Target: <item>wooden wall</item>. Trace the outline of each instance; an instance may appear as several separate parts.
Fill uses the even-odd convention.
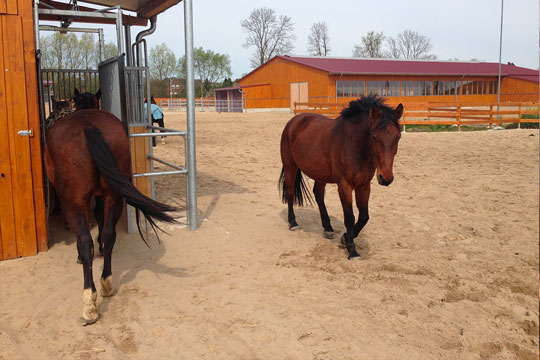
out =
[[[40,251],[47,251],[47,236],[43,184],[42,158],[41,153],[37,80],[32,6],[32,2],[25,0],[0,0],[0,260],[33,255]],[[33,137],[18,135],[19,130],[33,130]]]
[[[330,75],[326,72],[280,58],[275,58],[240,80],[240,85],[244,86],[266,84],[270,85],[253,87],[244,89],[246,96],[246,108],[286,108],[290,106],[290,83],[308,82],[308,88],[309,102],[347,102],[356,98],[336,97],[336,80],[367,80],[422,81],[497,81],[497,76],[460,77],[462,76],[409,76],[375,75]],[[508,78],[503,78],[501,84],[501,101],[538,101],[538,94],[539,88],[537,82]],[[497,94],[467,95],[456,95],[406,96],[388,96],[393,103],[434,102],[491,103],[497,101]]]
[[[271,85],[251,87],[243,89],[246,95],[246,108],[290,108],[290,83],[309,81],[308,90],[309,97],[326,97],[329,90],[329,78],[326,72],[279,58],[275,58],[256,70],[239,82],[241,86],[257,85],[270,83]]]

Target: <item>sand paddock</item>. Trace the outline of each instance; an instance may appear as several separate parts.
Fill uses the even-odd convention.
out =
[[[51,231],[50,250],[33,257],[0,262],[0,359],[432,359],[538,359],[539,130],[516,130],[450,133],[406,133],[402,138],[394,169],[395,181],[388,189],[373,183],[370,205],[370,221],[355,242],[365,260],[349,262],[338,240],[324,239],[316,206],[297,209],[297,219],[303,231],[289,232],[286,220],[286,206],[281,203],[277,187],[280,169],[279,140],[282,128],[291,114],[231,114],[197,113],[197,141],[200,230],[192,232],[180,225],[166,228],[170,231],[148,249],[137,236],[120,231],[112,262],[116,296],[98,300],[101,317],[96,324],[85,327],[78,325],[82,309],[82,271],[77,262],[74,238],[57,218]],[[181,176],[156,179],[158,198],[185,207],[185,178]],[[342,212],[335,185],[327,187],[327,206],[336,232],[343,233]],[[156,148],[157,155],[170,160],[183,156],[183,139],[170,139]],[[184,113],[165,113],[166,127],[184,128]],[[94,261],[96,279],[101,272],[102,257]]]

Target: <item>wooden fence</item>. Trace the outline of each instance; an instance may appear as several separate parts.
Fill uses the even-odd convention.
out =
[[[517,102],[515,103],[500,103],[499,108],[496,103],[485,104],[459,103],[416,103],[404,104],[404,112],[400,124],[404,125],[404,129],[406,125],[456,125],[459,131],[461,125],[488,125],[491,130],[493,124],[508,123],[517,123],[519,128],[521,122],[539,122],[538,118],[534,119],[523,119],[522,115],[534,114],[539,115],[539,102]],[[338,116],[342,109],[348,105],[347,103],[305,103],[295,102],[294,114],[309,112],[322,114],[330,116]],[[394,108],[397,104],[387,103]]]

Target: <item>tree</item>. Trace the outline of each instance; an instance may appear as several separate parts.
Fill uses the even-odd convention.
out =
[[[96,42],[91,34],[85,32],[81,37],[79,43],[79,47],[81,52],[81,56],[82,64],[83,68],[88,69],[95,68],[99,62],[98,47],[96,47]]]
[[[402,33],[398,34],[396,38],[391,37],[387,39],[387,43],[389,50],[387,54],[388,57],[398,59],[435,59],[438,57],[433,54],[429,54],[433,47],[431,40],[427,37],[418,33],[418,32],[411,30],[404,30]]]
[[[247,34],[247,38],[243,46],[247,48],[253,46],[257,49],[250,60],[252,66],[257,67],[263,64],[275,56],[289,53],[294,47],[293,42],[296,38],[294,34],[294,25],[290,17],[281,14],[277,19],[274,9],[260,8],[252,11],[248,18],[241,22],[241,26]]]
[[[150,75],[154,85],[157,87],[155,95],[162,97],[167,97],[169,94],[169,79],[178,72],[177,60],[175,54],[169,49],[165,43],[162,43],[151,48],[149,59]]]
[[[104,60],[114,57],[118,55],[118,50],[117,46],[113,43],[106,43],[104,46]]]
[[[216,53],[210,50],[205,50],[201,47],[194,49],[194,73],[199,76],[200,81],[201,97],[205,97],[212,88],[214,88],[219,79],[230,76],[232,74],[229,55]],[[185,74],[185,55],[178,61],[181,66],[181,74]]]
[[[308,51],[311,55],[318,56],[327,56],[330,51],[329,42],[328,27],[325,22],[319,22],[312,25],[310,34],[308,37]]]
[[[374,31],[369,31],[366,36],[362,36],[361,40],[361,44],[355,45],[353,51],[353,57],[362,58],[383,58],[384,56],[382,49],[382,46],[384,38],[383,32],[378,33]]]

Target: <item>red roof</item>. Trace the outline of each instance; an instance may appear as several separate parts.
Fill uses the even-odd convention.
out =
[[[368,59],[348,58],[316,57],[306,57],[276,56],[279,58],[291,61],[324,71],[330,74],[384,74],[407,75],[436,75],[459,76],[465,75],[472,76],[498,76],[498,63],[421,60]],[[501,64],[501,75],[524,80],[539,82],[539,72],[536,70],[505,64]]]

